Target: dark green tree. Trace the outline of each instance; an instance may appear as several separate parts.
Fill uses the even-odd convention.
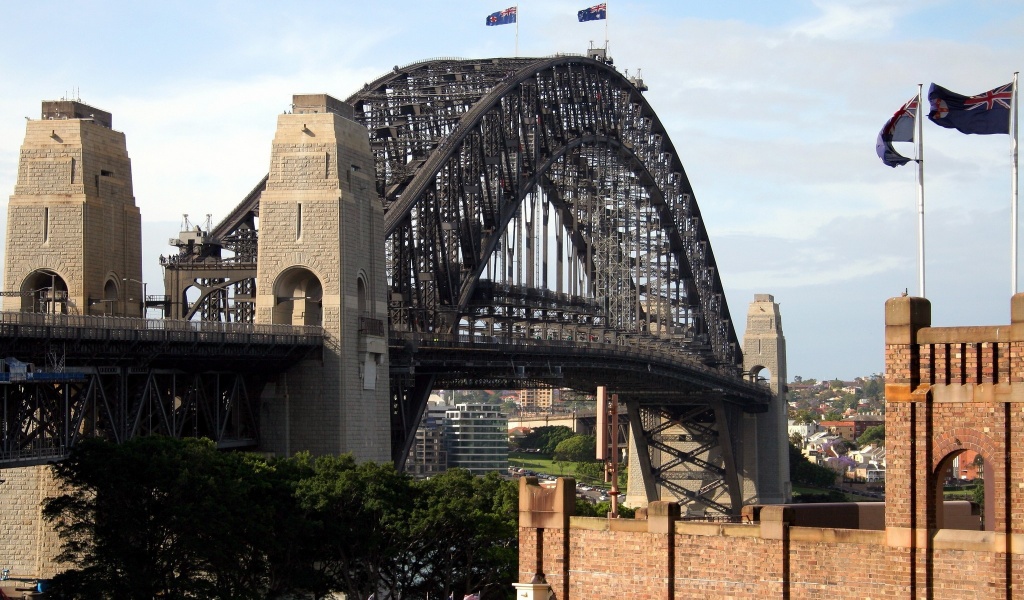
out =
[[[826,488],[830,487],[834,484],[837,474],[827,467],[813,464],[806,458],[796,446],[789,444],[789,454],[791,481],[795,484],[813,487]]]
[[[390,597],[440,597],[488,588],[507,590],[517,573],[518,543],[518,491],[514,482],[503,480],[495,474],[477,478],[463,470],[454,470],[419,482],[395,471],[391,464],[358,463],[347,457],[319,457],[314,464],[315,474],[299,483],[298,500],[320,532],[315,542],[320,586],[313,590],[318,596],[330,591],[341,591],[356,599],[378,594]]]
[[[63,542],[58,559],[73,566],[53,579],[54,595],[69,598],[261,598],[273,585],[268,548],[275,538],[276,512],[266,498],[278,496],[287,483],[276,477],[271,465],[255,455],[220,453],[210,441],[144,437],[119,445],[96,440],[83,440],[67,460],[53,466],[63,494],[45,501],[43,516],[53,523]]]
[[[574,434],[571,428],[564,426],[543,426],[534,429],[523,438],[519,444],[521,448],[528,449],[535,449],[545,454],[552,455],[560,442],[573,436]]]
[[[882,425],[873,426],[866,428],[861,436],[857,438],[857,444],[861,447],[874,443],[881,445],[884,445],[885,441],[885,427],[883,423]]]
[[[596,438],[592,435],[575,435],[559,442],[555,448],[553,455],[553,459],[557,461],[579,463],[596,462]]]

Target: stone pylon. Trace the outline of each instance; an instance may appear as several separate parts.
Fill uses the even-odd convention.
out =
[[[267,386],[262,397],[261,438],[264,449],[286,455],[305,450],[317,455],[351,452],[360,460],[391,461],[389,376],[386,337],[387,308],[384,251],[383,210],[375,188],[374,164],[366,128],[353,120],[353,107],[326,95],[296,95],[291,113],[280,115],[273,144],[268,184],[260,199],[260,210],[256,312],[256,323],[322,326],[327,334],[322,355],[294,367]]]
[[[754,300],[749,306],[743,342],[744,372],[767,383],[774,396],[767,412],[745,416],[743,426],[743,471],[756,477],[745,477],[744,500],[762,503],[781,503],[789,501],[792,495],[788,458],[788,406],[786,400],[786,350],[779,305],[770,294],[755,294]]]
[[[4,310],[72,314],[105,314],[142,317],[144,287],[141,281],[141,217],[133,196],[131,166],[123,133],[112,130],[111,114],[75,101],[43,101],[41,119],[29,121],[21,150],[16,188],[9,201],[4,278]]]

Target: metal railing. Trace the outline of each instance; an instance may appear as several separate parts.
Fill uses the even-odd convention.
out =
[[[282,336],[297,342],[316,343],[324,337],[324,329],[318,326],[300,326],[273,324],[234,323],[107,316],[94,316],[2,311],[0,315],[0,335],[16,334],[25,337],[54,337],[58,338],[169,341],[259,341],[262,336],[279,340]]]

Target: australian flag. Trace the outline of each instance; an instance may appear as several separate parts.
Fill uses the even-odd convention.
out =
[[[899,154],[892,146],[892,142],[896,141],[903,142],[914,142],[914,128],[918,107],[918,99],[916,95],[900,109],[888,120],[879,133],[876,142],[876,152],[885,165],[892,167],[902,166],[912,160]]]
[[[605,2],[597,5],[578,11],[578,18],[579,22],[583,22],[595,20],[607,19],[607,6]]]
[[[1007,84],[975,96],[963,96],[933,83],[930,87],[928,95],[930,110],[928,117],[932,122],[943,127],[955,129],[966,134],[1009,134],[1010,110],[1013,93],[1013,83]]]
[[[514,6],[491,14],[486,18],[486,26],[492,26],[516,23],[517,19],[517,7]]]

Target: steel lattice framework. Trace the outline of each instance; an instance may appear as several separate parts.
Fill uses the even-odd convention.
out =
[[[369,130],[376,159],[378,190],[384,202],[390,284],[396,309],[391,316],[392,330],[474,333],[479,324],[469,307],[483,282],[563,293],[589,309],[590,317],[617,331],[688,337],[691,346],[705,346],[704,357],[718,366],[739,369],[741,358],[707,233],[692,191],[674,147],[653,110],[633,83],[605,63],[573,55],[542,59],[434,60],[396,69],[347,99]],[[518,315],[505,319],[491,314],[489,328],[508,329]]]
[[[0,314],[0,356],[21,358],[0,372],[0,467],[24,466],[61,459],[83,437],[98,437],[120,442],[142,435],[158,434],[175,437],[208,437],[222,447],[257,447],[259,442],[259,395],[269,376],[319,352],[323,344],[323,330],[317,327],[213,323],[17,312]]]
[[[735,430],[739,411],[764,411],[770,395],[767,389],[746,380],[739,345],[701,213],[675,147],[638,85],[601,60],[568,55],[545,58],[437,59],[395,68],[346,99],[368,131],[375,160],[376,184],[385,212],[391,378],[393,458],[402,465],[432,388],[518,388],[549,385],[592,391],[601,383],[615,389],[628,406],[648,480],[710,511],[735,512],[740,505]],[[265,178],[211,234],[202,249],[183,245],[181,255],[166,260],[174,316],[225,321],[252,319],[251,281],[256,271],[256,221]],[[200,298],[190,306],[172,278],[201,288]],[[220,259],[220,248],[231,250],[231,258]]]

